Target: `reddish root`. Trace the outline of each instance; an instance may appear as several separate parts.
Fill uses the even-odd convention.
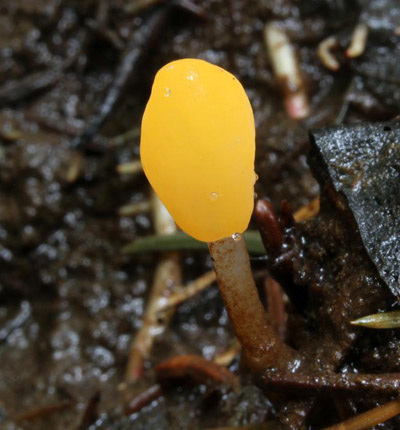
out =
[[[275,330],[281,339],[285,341],[286,335],[286,330],[287,314],[285,310],[285,296],[282,288],[279,283],[275,281],[271,276],[267,276],[264,282],[268,306],[268,312],[270,320],[271,325]]]
[[[238,390],[240,385],[238,377],[236,376],[225,367],[207,360],[200,356],[194,355],[181,355],[164,361],[156,367],[156,373],[159,380],[164,381],[172,379],[188,379],[195,383],[202,384],[212,382],[218,384],[223,384],[228,386],[235,390]]]
[[[125,415],[131,415],[138,412],[144,407],[160,397],[162,394],[162,389],[160,385],[157,384],[152,386],[146,390],[140,393],[130,401],[128,405],[125,410]]]
[[[273,256],[277,255],[281,248],[283,241],[283,230],[277,215],[269,201],[265,200],[258,200],[255,207],[255,217],[258,224],[262,240],[267,251],[269,253]]]

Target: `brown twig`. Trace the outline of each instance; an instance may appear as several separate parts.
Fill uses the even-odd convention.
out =
[[[125,415],[130,415],[137,412],[145,406],[158,398],[162,395],[162,387],[157,384],[150,387],[144,391],[135,396],[129,403],[125,411]],[[235,342],[233,346],[226,351],[216,356],[213,361],[216,365],[223,366],[228,366],[236,356],[239,352],[241,348],[239,343]]]
[[[90,398],[87,403],[86,408],[83,414],[81,421],[76,430],[87,430],[91,424],[95,423],[94,422],[97,418],[97,409],[101,399],[100,391],[96,391]]]
[[[71,400],[65,400],[58,403],[41,406],[32,410],[28,411],[17,417],[16,422],[29,421],[34,421],[34,420],[47,417],[47,416],[57,412],[71,407],[75,405],[75,402]]]
[[[77,35],[76,39],[79,45],[74,54],[67,58],[58,66],[52,69],[32,73],[18,80],[6,84],[0,88],[0,106],[13,104],[31,97],[56,85],[63,75],[65,71],[75,63],[81,52],[81,48],[85,41],[86,37],[86,31],[80,31]]]
[[[249,424],[241,426],[235,426],[212,428],[206,430],[280,430],[277,422],[265,422],[267,423],[255,424]]]
[[[380,424],[394,417],[400,413],[400,401],[396,400],[387,403],[383,405],[351,418],[343,422],[326,428],[323,430],[366,430],[371,428],[376,425]]]
[[[140,411],[141,409],[160,397],[162,394],[162,389],[160,385],[157,384],[150,387],[146,390],[140,393],[131,400],[125,410],[125,415],[131,415]]]
[[[120,100],[123,89],[131,76],[137,72],[139,61],[144,54],[153,51],[148,47],[154,43],[160,33],[160,29],[165,22],[169,12],[169,7],[167,6],[154,12],[147,23],[143,24],[132,36],[125,50],[122,54],[121,60],[116,70],[114,79],[107,93],[98,113],[90,120],[82,134],[76,138],[72,144],[73,148],[79,148],[83,146],[95,136],[100,128],[109,117],[113,111],[118,100]]]
[[[261,383],[266,388],[280,391],[301,393],[313,395],[317,393],[331,394],[333,392],[340,392],[355,393],[365,392],[377,394],[394,394],[398,393],[400,382],[400,373],[384,374],[355,374],[347,373],[343,374],[327,373],[322,374],[302,373],[293,373],[271,370],[266,370],[261,378]]]
[[[61,67],[50,70],[32,73],[17,81],[5,85],[4,87],[0,88],[0,106],[2,106],[16,103],[54,86],[61,78],[65,69],[70,66],[72,60],[67,60]]]
[[[286,336],[286,332],[287,314],[285,310],[285,306],[284,293],[282,287],[271,276],[267,276],[264,281],[264,285],[266,293],[268,308],[268,313],[271,325],[275,330],[281,339],[285,340]]]
[[[168,297],[164,297],[160,299],[159,304],[158,311],[162,312],[169,308],[174,307],[193,297],[212,285],[216,280],[216,276],[214,271],[209,271],[203,275],[193,281],[188,283],[185,287],[177,287],[173,293]]]

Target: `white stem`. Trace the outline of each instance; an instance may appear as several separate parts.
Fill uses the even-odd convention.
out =
[[[353,33],[351,42],[349,47],[346,51],[346,56],[349,58],[355,58],[361,55],[364,51],[366,46],[368,35],[368,29],[367,25],[363,24],[358,24],[355,28]]]
[[[322,64],[328,69],[333,71],[337,71],[340,67],[339,63],[332,53],[331,50],[337,47],[337,41],[335,37],[332,36],[325,39],[319,43],[317,50],[317,54]]]
[[[116,169],[119,174],[126,175],[131,175],[136,174],[140,172],[142,172],[142,166],[140,161],[136,160],[131,162],[119,164]]]
[[[304,85],[297,59],[295,50],[285,32],[275,23],[271,22],[266,25],[264,31],[265,42],[271,59],[274,72],[280,83],[283,89],[286,107],[289,117],[296,119],[301,119],[307,117],[310,112],[308,101],[304,88]]]
[[[135,216],[139,214],[147,212],[151,209],[151,205],[149,201],[145,200],[140,202],[128,204],[123,206],[119,208],[118,212],[119,216],[124,216],[126,217]]]

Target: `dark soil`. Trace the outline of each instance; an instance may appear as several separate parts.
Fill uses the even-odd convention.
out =
[[[202,429],[265,422],[279,411],[282,418],[289,408],[286,397],[278,399],[253,385],[245,369],[235,361],[230,368],[243,379],[240,391],[206,385],[173,384],[163,390],[163,395],[131,415],[125,413],[126,390],[132,397],[157,383],[153,369],[161,360],[181,354],[198,354],[210,359],[230,346],[234,338],[216,286],[179,306],[167,331],[156,342],[141,381],[124,391],[123,383],[130,342],[140,326],[158,255],[125,256],[120,251],[128,242],[153,233],[152,221],[146,213],[127,218],[117,215],[120,206],[149,198],[149,187],[142,175],[120,176],[115,166],[139,158],[139,133],[116,146],[114,137],[139,128],[142,114],[156,70],[166,63],[180,57],[202,58],[228,69],[241,80],[252,102],[257,126],[256,190],[259,198],[269,198],[276,210],[284,199],[295,210],[319,195],[319,187],[305,160],[309,148],[308,129],[339,122],[391,120],[400,113],[398,29],[400,9],[396,1],[272,0],[263,1],[213,0],[151,5],[142,2],[115,0],[18,0],[0,3],[0,429],[109,429]],[[400,372],[399,338],[395,331],[375,332],[348,328],[348,319],[391,308],[397,301],[378,275],[362,245],[350,212],[337,209],[338,195],[325,200],[320,217],[299,227],[285,226],[285,247],[297,250],[290,261],[290,283],[302,289],[303,305],[289,304],[288,341],[304,354],[318,356],[317,365],[306,365],[307,371]],[[283,97],[272,72],[262,33],[266,21],[277,20],[287,31],[296,48],[313,114],[304,121],[290,120],[285,112]],[[344,63],[337,73],[325,69],[317,55],[318,42],[334,33],[342,45],[346,45],[359,18],[368,24],[372,32],[364,55],[355,60],[346,60],[340,46],[334,54]],[[181,253],[185,283],[211,269],[211,261],[205,252]],[[362,412],[391,397],[379,395],[349,401],[352,413]],[[323,427],[340,418],[328,395],[329,414],[320,414],[327,405],[316,408],[312,420]],[[255,262],[254,269],[265,269],[265,262]],[[283,279],[276,265],[276,279]]]

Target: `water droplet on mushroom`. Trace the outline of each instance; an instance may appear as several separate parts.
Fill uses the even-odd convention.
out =
[[[171,89],[169,87],[165,87],[164,94],[165,97],[169,97],[171,93]]]
[[[187,79],[188,80],[193,81],[198,78],[198,74],[194,71],[192,71],[188,74]]]
[[[240,241],[242,237],[240,233],[235,233],[232,235],[232,239],[235,241]]]
[[[212,201],[216,201],[220,196],[219,193],[215,192],[211,192],[209,195],[209,199]]]
[[[255,191],[253,195],[253,196],[255,200],[258,196],[258,195]]]
[[[254,186],[257,181],[259,177],[254,171],[253,182],[253,184]]]

